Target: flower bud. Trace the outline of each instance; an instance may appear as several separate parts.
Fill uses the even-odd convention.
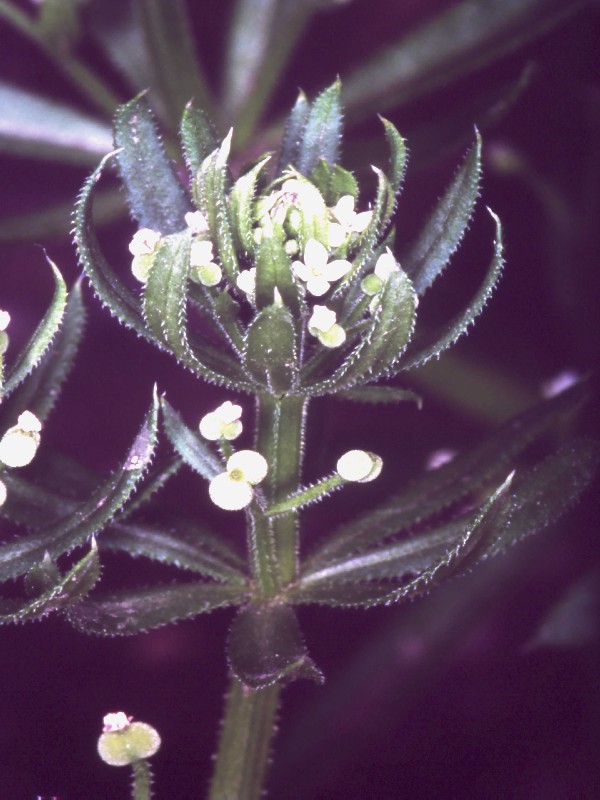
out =
[[[19,416],[17,424],[7,430],[0,441],[0,462],[9,467],[17,468],[25,466],[31,462],[39,446],[40,438],[41,423],[33,413],[26,411]]]
[[[368,482],[377,478],[381,471],[383,464],[382,458],[373,453],[361,450],[351,450],[341,456],[337,463],[337,473],[345,480],[351,482]]]

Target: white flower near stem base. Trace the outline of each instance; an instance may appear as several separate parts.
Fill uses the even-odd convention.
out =
[[[226,401],[214,411],[207,414],[202,418],[199,424],[199,429],[202,436],[210,441],[217,441],[220,439],[225,439],[231,441],[235,439],[241,434],[243,426],[241,421],[242,407]]]
[[[378,455],[362,450],[351,450],[341,456],[337,463],[336,468],[340,477],[349,482],[368,482],[373,480],[378,477],[382,469],[383,463],[382,459]]]
[[[208,240],[195,240],[191,243],[190,252],[191,276],[193,280],[205,286],[210,287],[216,286],[222,279],[222,270],[213,260],[213,243]]]
[[[308,322],[308,330],[310,334],[318,338],[325,347],[334,348],[341,346],[346,338],[346,332],[337,322],[336,312],[324,306],[314,305],[312,315]]]
[[[103,731],[98,741],[97,748],[100,758],[106,763],[112,766],[127,766],[143,759],[149,758],[157,752],[161,744],[161,739],[156,729],[146,723],[134,721],[123,712],[111,712],[103,717]]]
[[[148,278],[149,270],[152,262],[152,258],[158,246],[161,239],[160,233],[148,228],[144,228],[137,231],[134,235],[129,245],[129,250],[134,257],[132,261],[132,272],[135,278],[142,283],[146,283]]]
[[[360,233],[364,232],[372,220],[373,212],[369,211],[361,212],[357,213],[354,208],[355,202],[355,198],[351,195],[344,195],[339,200],[334,207],[330,209],[332,216],[337,221],[330,224],[329,233],[329,243],[331,247],[338,247],[345,243],[352,233]]]
[[[295,260],[292,264],[292,269],[296,276],[306,284],[307,291],[314,296],[323,296],[330,288],[330,284],[340,279],[351,270],[351,264],[347,260],[339,259],[328,262],[329,257],[326,247],[315,239],[309,239],[304,249],[304,262]]]
[[[16,468],[26,466],[32,461],[39,446],[40,441],[41,421],[31,412],[25,411],[18,418],[17,424],[7,430],[0,440],[0,462],[9,467]]]
[[[254,494],[254,486],[258,484],[267,476],[268,466],[266,459],[259,453],[251,450],[240,450],[232,455],[227,461],[225,472],[218,475],[209,483],[209,494],[212,501],[221,508],[227,510],[240,510],[248,506],[252,501]]]

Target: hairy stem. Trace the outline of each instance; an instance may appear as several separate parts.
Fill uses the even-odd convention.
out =
[[[141,759],[132,763],[133,776],[132,795],[132,800],[151,800],[152,794],[151,788],[152,782],[152,774],[149,762],[145,759]]]
[[[263,795],[263,786],[272,738],[275,728],[275,719],[278,706],[280,687],[276,685],[260,690],[251,690],[233,677],[230,686],[220,738],[214,774],[210,789],[209,800],[259,800]]]

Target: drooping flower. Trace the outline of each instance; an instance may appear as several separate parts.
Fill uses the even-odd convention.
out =
[[[373,215],[373,211],[356,212],[354,208],[355,202],[355,198],[351,195],[344,195],[338,201],[334,207],[330,209],[331,214],[336,221],[330,224],[329,233],[329,243],[331,247],[339,247],[347,240],[352,233],[360,233],[364,232],[370,223]]]
[[[205,286],[209,287],[216,286],[222,279],[222,270],[213,260],[213,243],[208,240],[195,240],[191,243],[190,252],[191,274],[192,279]]]
[[[259,453],[251,450],[240,450],[228,458],[226,466],[226,471],[216,476],[209,484],[209,494],[212,501],[221,508],[227,510],[240,510],[251,504],[254,494],[254,486],[258,484],[267,476],[268,466],[266,459]]]
[[[135,278],[142,283],[146,283],[148,278],[149,271],[152,261],[152,257],[156,250],[161,239],[160,233],[148,228],[142,228],[135,233],[129,245],[129,250],[134,257],[132,261],[132,272]]]
[[[373,453],[358,449],[349,451],[340,457],[336,466],[338,474],[345,480],[351,482],[368,482],[377,478],[381,471],[383,464],[381,457]]]
[[[0,461],[7,466],[15,468],[26,466],[32,461],[39,446],[40,440],[41,422],[32,412],[24,411],[18,418],[17,424],[7,430],[0,440]]]
[[[227,401],[213,411],[203,417],[199,424],[200,433],[205,438],[211,441],[217,441],[222,438],[231,441],[237,438],[242,433],[242,424],[241,419],[242,407]]]
[[[351,264],[347,260],[339,259],[328,262],[329,257],[326,247],[315,239],[309,239],[304,250],[304,261],[296,261],[292,262],[292,268],[297,277],[306,284],[307,291],[314,296],[323,296],[330,288],[330,284],[340,279],[351,270]]]
[[[308,322],[308,330],[310,334],[318,338],[323,345],[329,348],[334,348],[342,345],[346,338],[346,332],[337,322],[337,317],[335,312],[325,306],[314,305],[312,315]]]

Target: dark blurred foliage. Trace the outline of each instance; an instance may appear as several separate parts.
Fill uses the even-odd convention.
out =
[[[597,671],[599,608],[597,494],[592,490],[566,520],[503,557],[409,605],[368,611],[303,610],[301,617],[311,654],[328,678],[324,688],[300,682],[286,689],[270,786],[273,800],[434,798],[548,800],[599,797],[597,751],[600,717]],[[597,43],[600,36],[600,10],[597,3],[518,52],[476,74],[388,116],[410,140],[413,159],[397,217],[399,242],[407,240],[445,185],[459,156],[455,149],[438,155],[412,139],[432,119],[441,120],[471,94],[494,95],[531,65],[529,84],[496,126],[484,130],[486,169],[483,199],[504,220],[508,261],[502,285],[474,331],[455,348],[461,359],[534,395],[542,382],[563,369],[591,370],[598,356],[598,254],[600,95]],[[226,680],[224,644],[230,613],[218,613],[130,639],[87,639],[54,619],[31,627],[2,629],[0,640],[0,798],[19,800],[55,795],[64,800],[97,800],[128,795],[126,773],[101,764],[94,751],[103,713],[121,709],[158,727],[165,744],[155,760],[158,798],[201,798],[207,785]],[[132,438],[156,380],[191,423],[213,407],[223,391],[201,384],[119,327],[87,292],[89,328],[61,406],[48,423],[45,441],[106,474]],[[427,454],[438,447],[461,448],[477,440],[493,417],[468,411],[478,398],[453,400],[435,384],[454,377],[433,368],[423,412],[410,405],[375,410],[331,400],[315,401],[309,421],[307,479],[321,475],[332,453],[352,445],[380,452],[389,465],[380,482],[331,500],[306,515],[307,540],[316,540],[355,507],[372,502],[423,468]],[[381,46],[450,3],[357,0],[316,17],[303,36],[269,111],[274,119],[293,101],[299,85],[312,94]],[[0,163],[0,211],[5,215],[38,208],[48,201],[74,198],[86,170],[4,157]],[[52,292],[39,247],[28,245],[2,248],[2,304],[20,310],[12,333],[15,341],[28,335]],[[426,319],[451,314],[479,281],[489,257],[492,228],[481,210],[460,256],[422,309]],[[1,27],[0,77],[58,98],[82,104],[56,73],[23,39]],[[231,2],[190,4],[200,57],[212,83],[216,85]],[[240,525],[213,509],[190,476],[183,476],[165,491],[164,517],[187,511],[215,522],[229,536],[241,537]],[[122,560],[105,557],[106,586],[118,585],[122,578],[148,582],[154,575]],[[585,603],[568,607],[554,633],[539,634],[540,626],[577,586],[584,586]],[[53,241],[48,250],[70,282],[78,273],[71,245]],[[108,252],[124,251],[132,227],[122,222],[105,233]],[[498,170],[498,154],[510,148],[521,160],[520,170],[508,175]],[[346,151],[352,155],[378,129],[365,126],[347,136]],[[594,408],[580,422],[584,432],[593,428]]]

